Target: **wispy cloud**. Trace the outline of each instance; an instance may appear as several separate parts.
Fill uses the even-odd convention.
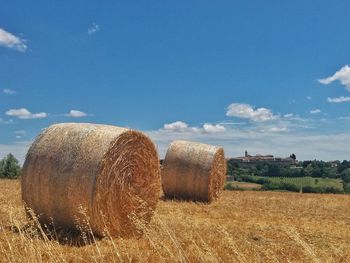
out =
[[[331,76],[326,78],[320,79],[318,81],[323,84],[327,85],[337,80],[343,85],[350,91],[350,67],[347,65],[345,65],[345,66]]]
[[[261,122],[273,120],[277,118],[278,118],[278,116],[273,114],[273,113],[270,109],[264,108],[256,108],[256,109],[252,106],[248,104],[238,103],[233,103],[229,105],[227,109],[226,116],[231,117],[235,117],[239,118],[246,119],[256,122]]]
[[[283,115],[283,117],[285,120],[294,121],[306,122],[308,120],[306,119],[301,117],[297,114],[290,113]]]
[[[17,140],[21,139],[28,133],[24,130],[17,130],[19,131],[15,131],[15,136]]]
[[[321,113],[321,110],[319,109],[312,109],[314,110],[310,110],[310,114],[316,114]]]
[[[306,99],[308,100],[312,100],[312,97],[311,96],[307,96]]]
[[[341,117],[336,118],[339,120],[345,120],[349,121],[350,120],[350,116],[343,116]]]
[[[11,116],[18,117],[16,118],[23,119],[36,119],[45,118],[47,117],[47,113],[43,112],[37,113],[32,113],[28,110],[25,108],[20,108],[18,109],[11,109],[6,112],[6,115]]]
[[[10,89],[3,89],[3,93],[8,95],[12,95],[17,93],[17,91]]]
[[[100,31],[100,26],[97,24],[93,23],[91,27],[88,28],[87,32],[90,36],[91,35],[99,31]]]
[[[350,102],[350,97],[346,96],[339,96],[341,97],[332,98],[328,97],[327,100],[330,103],[337,103]]]
[[[84,112],[77,110],[69,110],[71,111],[67,114],[65,114],[65,116],[70,117],[78,118],[80,117],[84,117],[88,116],[88,114]]]
[[[12,119],[8,120],[3,120],[1,117],[0,120],[0,124],[12,124],[13,122],[13,120]]]
[[[15,131],[15,138],[17,139],[21,139],[26,135],[26,131],[24,130],[19,130]]]
[[[290,118],[294,117],[294,114],[290,113],[286,114],[283,116],[286,118]]]
[[[25,40],[24,40],[5,30],[1,28],[0,29],[0,46],[3,46],[12,49],[22,52],[25,52],[27,48],[27,45],[25,44]]]
[[[286,127],[269,127],[265,129],[260,130],[263,132],[273,132],[271,133],[278,132],[276,133],[281,132],[286,132],[290,130]]]
[[[15,134],[21,135],[25,135],[26,133],[26,131],[24,130],[19,130],[15,131]]]

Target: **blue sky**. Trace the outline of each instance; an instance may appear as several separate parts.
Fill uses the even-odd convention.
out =
[[[125,126],[144,131],[154,139],[162,156],[172,139],[185,139],[223,145],[227,156],[241,156],[246,148],[251,153],[269,153],[284,157],[294,152],[298,159],[350,159],[350,67],[350,38],[348,34],[348,19],[349,1],[218,1],[105,1],[37,1],[33,2],[12,0],[3,2],[0,11],[0,158],[12,151],[22,162],[28,146],[43,128],[57,122],[90,122]]]

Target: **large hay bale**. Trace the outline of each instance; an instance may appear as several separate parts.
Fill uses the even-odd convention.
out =
[[[27,207],[31,209],[39,218],[41,224],[49,224],[53,221],[54,225],[70,228],[75,228],[77,222],[84,222],[88,219],[92,230],[97,236],[103,236],[106,228],[111,236],[126,236],[136,234],[142,224],[150,221],[152,215],[159,197],[160,187],[160,174],[158,154],[153,142],[141,132],[135,131],[129,129],[106,125],[67,123],[51,125],[39,135],[30,148],[27,154],[22,173],[22,197]]]
[[[186,199],[198,201],[210,202],[214,200],[218,197],[224,186],[226,175],[226,162],[223,148],[205,144],[183,141],[174,141],[169,147],[167,151],[166,156],[163,162],[162,173],[162,183],[164,195],[169,198],[173,198]]]

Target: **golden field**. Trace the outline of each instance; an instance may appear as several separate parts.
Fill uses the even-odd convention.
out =
[[[149,226],[144,228],[145,233],[142,237],[125,239],[119,238],[107,238],[90,242],[91,237],[83,235],[83,243],[72,245],[73,240],[62,241],[62,237],[50,238],[42,234],[40,228],[29,227],[20,198],[20,182],[15,180],[0,180],[0,262],[350,262],[350,195],[331,195],[244,191],[225,191],[219,200],[209,205],[190,202],[160,201],[154,216]]]

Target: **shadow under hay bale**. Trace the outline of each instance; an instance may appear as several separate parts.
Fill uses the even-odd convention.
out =
[[[92,124],[64,123],[50,126],[40,134],[29,149],[22,171],[22,197],[28,208],[32,210],[42,225],[48,225],[53,221],[56,227],[64,229],[76,229],[76,222],[87,220],[95,236],[104,236],[106,231],[112,236],[132,236],[140,230],[134,223],[130,216],[149,223],[159,198],[160,184],[159,162],[157,151],[152,141],[141,132],[113,126]]]
[[[185,200],[189,200],[206,202],[210,202],[217,199],[225,184],[226,172],[226,162],[223,148],[205,144],[185,141],[174,141],[169,147],[167,151],[166,156],[163,162],[162,171],[162,185],[165,197]]]
[[[80,247],[94,244],[96,241],[101,240],[101,237],[95,236],[92,232],[76,229],[60,228],[55,228],[52,224],[48,225],[45,225],[29,223],[21,227],[13,226],[7,227],[7,230],[12,232],[23,236],[28,239],[39,239],[45,241],[49,241],[56,242],[62,245],[73,246]]]

